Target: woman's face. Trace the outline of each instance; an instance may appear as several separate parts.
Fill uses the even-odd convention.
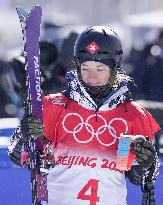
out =
[[[108,83],[111,76],[111,72],[110,68],[106,65],[99,62],[91,61],[87,61],[81,64],[81,73],[82,79],[87,85],[94,86],[103,86],[107,84]]]

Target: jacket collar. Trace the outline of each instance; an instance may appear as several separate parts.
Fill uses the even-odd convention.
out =
[[[71,71],[66,74],[66,78],[68,79],[69,83],[68,89],[65,91],[65,95],[69,97],[71,99],[77,102],[81,106],[90,110],[97,110],[104,111],[111,110],[115,108],[121,103],[123,103],[128,100],[131,100],[131,95],[128,88],[128,83],[124,78],[117,89],[113,90],[112,91],[104,100],[99,108],[91,97],[86,91],[84,87],[81,83],[78,78],[77,71]]]

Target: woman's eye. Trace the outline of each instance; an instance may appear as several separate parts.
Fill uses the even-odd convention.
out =
[[[87,71],[89,69],[85,68],[82,68],[83,71]]]
[[[105,70],[101,69],[97,69],[97,71],[98,71],[100,72]]]

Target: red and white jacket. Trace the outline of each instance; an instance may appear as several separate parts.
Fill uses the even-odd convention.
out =
[[[154,139],[154,133],[159,130],[159,127],[151,115],[143,108],[134,102],[132,101],[123,101],[123,93],[125,93],[127,88],[124,86],[119,89],[112,97],[122,96],[121,102],[113,106],[108,106],[110,101],[105,102],[97,111],[95,104],[88,94],[84,90],[81,84],[80,87],[85,95],[82,95],[75,90],[71,90],[70,99],[63,94],[50,95],[44,98],[43,103],[43,113],[44,135],[52,142],[54,149],[54,154],[55,166],[49,171],[47,183],[48,187],[48,205],[126,205],[126,196],[127,192],[126,187],[125,177],[124,173],[116,168],[116,160],[118,144],[121,133],[129,135],[142,135],[148,137],[152,140]],[[75,78],[75,83],[79,83]]]

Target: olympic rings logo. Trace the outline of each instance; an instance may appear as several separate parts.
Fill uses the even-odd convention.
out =
[[[85,122],[84,121],[82,117],[79,114],[75,113],[68,113],[64,118],[62,122],[63,129],[68,133],[72,134],[74,138],[75,141],[79,143],[87,143],[91,141],[95,136],[96,138],[100,144],[105,146],[109,146],[113,145],[120,136],[117,136],[117,132],[116,131],[112,125],[113,122],[117,121],[121,121],[125,126],[125,132],[122,133],[127,133],[128,131],[128,126],[126,121],[122,118],[113,118],[108,124],[105,118],[98,114],[97,115],[95,114],[91,115],[87,118]],[[65,121],[68,119],[73,119],[72,116],[77,116],[81,122],[76,125],[72,130],[67,129],[66,124],[65,126]],[[99,127],[98,128],[96,132],[95,131],[93,127],[89,122],[91,118],[96,117],[96,116],[100,118],[103,121],[103,125]],[[99,136],[107,130],[107,128],[112,138],[113,136],[113,141],[109,143],[103,143],[99,138]],[[91,135],[91,137],[87,140],[79,140],[76,135],[78,133],[84,128],[84,125],[86,129]]]

